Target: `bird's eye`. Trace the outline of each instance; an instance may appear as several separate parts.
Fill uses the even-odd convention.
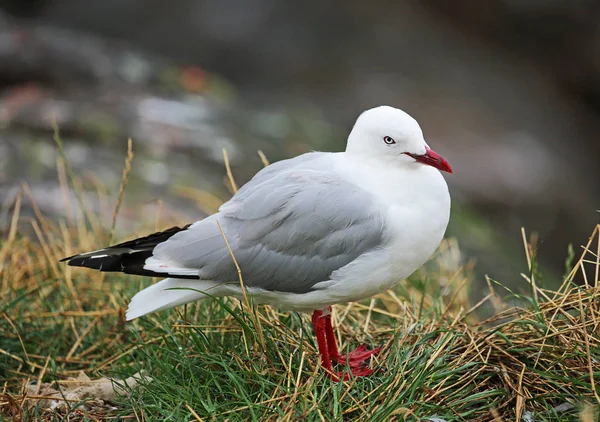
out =
[[[385,143],[385,144],[389,145],[396,144],[396,141],[392,138],[389,136],[385,136],[383,139]]]

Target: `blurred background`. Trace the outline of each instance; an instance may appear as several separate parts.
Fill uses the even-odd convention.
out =
[[[135,160],[119,223],[119,238],[127,237],[160,214],[160,228],[210,213],[230,195],[224,181],[223,148],[227,149],[238,184],[247,181],[262,165],[257,149],[274,161],[314,149],[334,151],[344,148],[345,138],[360,111],[383,103],[404,109],[419,121],[430,145],[450,161],[456,173],[447,177],[454,203],[449,234],[458,238],[464,262],[473,258],[478,279],[486,275],[512,285],[527,268],[519,228],[537,233],[537,252],[549,283],[563,275],[568,244],[573,243],[577,254],[598,221],[600,203],[600,2],[596,0],[434,0],[368,1],[188,0],[0,0],[0,180],[1,225],[5,227],[16,192],[25,180],[43,213],[60,218],[70,212],[58,185],[56,144],[53,139],[53,118],[60,129],[67,158],[74,173],[82,177],[86,198],[109,225],[119,186],[128,136],[134,139]],[[108,206],[98,199],[98,192],[110,198]]]

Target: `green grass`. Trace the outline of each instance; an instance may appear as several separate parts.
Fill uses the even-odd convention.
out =
[[[306,315],[280,312],[267,306],[248,306],[233,299],[206,300],[125,323],[124,312],[129,298],[152,281],[147,278],[101,273],[67,267],[57,261],[76,251],[91,250],[103,245],[112,235],[110,229],[103,230],[91,211],[83,209],[82,217],[52,223],[39,214],[33,219],[20,218],[21,196],[14,205],[13,222],[0,241],[0,414],[6,420],[32,421],[125,420],[156,421],[170,420],[263,421],[336,421],[441,420],[448,421],[527,420],[595,420],[594,408],[600,401],[597,391],[600,377],[600,295],[597,227],[581,258],[569,264],[572,269],[557,292],[540,288],[533,253],[528,249],[531,271],[523,282],[523,293],[517,296],[491,283],[485,299],[475,306],[469,301],[473,284],[467,270],[447,270],[445,264],[457,247],[454,241],[444,242],[437,256],[423,269],[393,290],[361,303],[335,306],[333,316],[343,351],[365,343],[372,347],[385,346],[370,364],[377,371],[371,376],[338,383],[331,381],[320,367],[310,321]],[[108,377],[116,383],[142,371],[147,377],[138,388],[125,388],[109,402],[101,402],[93,395],[70,402],[68,379],[82,372],[93,379]],[[49,410],[48,401],[40,398],[49,386],[60,406]],[[482,322],[478,317],[481,307],[493,308],[495,316]],[[510,308],[505,299],[521,304]]]

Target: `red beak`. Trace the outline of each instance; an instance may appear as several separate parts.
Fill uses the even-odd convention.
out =
[[[438,169],[449,173],[453,173],[452,169],[449,163],[440,155],[426,146],[426,153],[423,155],[418,155],[406,152],[406,154],[413,158],[418,162],[428,165]]]

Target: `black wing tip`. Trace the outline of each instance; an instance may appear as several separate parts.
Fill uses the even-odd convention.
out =
[[[171,275],[152,271],[144,269],[144,262],[148,255],[144,254],[138,257],[127,255],[118,255],[99,258],[92,258],[88,256],[75,255],[70,257],[61,259],[60,262],[69,261],[66,263],[70,266],[83,267],[104,272],[121,272],[127,274],[154,277],[166,277],[182,279],[199,279],[199,276],[181,275]]]
[[[139,249],[143,248],[152,249],[159,244],[167,240],[175,234],[181,231],[185,230],[191,226],[191,223],[182,227],[175,226],[170,228],[163,231],[153,233],[143,237],[138,238],[128,241],[111,246],[105,249],[111,250],[109,249],[126,248]]]
[[[84,267],[87,260],[85,257],[81,257],[78,255],[76,255],[71,257],[62,259],[60,262],[64,262],[66,261],[68,266],[77,266]]]
[[[60,259],[60,262],[66,262],[70,266],[85,267],[103,271],[112,271],[129,273],[142,275],[161,276],[161,274],[154,273],[143,269],[143,264],[146,258],[152,255],[152,250],[159,244],[165,241],[178,232],[185,230],[191,226],[191,224],[181,227],[175,226],[161,232],[153,233],[147,236],[135,239],[105,248],[97,251],[74,255]]]
[[[109,255],[100,257],[87,255],[88,256],[76,256],[70,260],[67,265],[72,266],[89,268],[105,272],[124,272],[125,267],[130,265],[139,259],[145,260],[149,254],[144,254],[141,256],[133,256],[125,254],[117,254],[115,255]]]

